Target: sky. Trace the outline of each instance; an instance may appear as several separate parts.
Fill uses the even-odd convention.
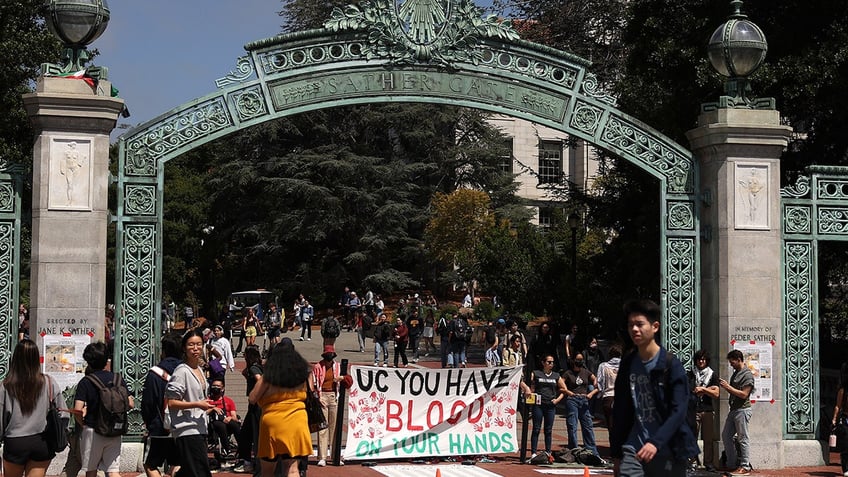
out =
[[[283,20],[278,13],[281,9],[281,2],[277,0],[108,0],[110,21],[105,33],[89,47],[101,53],[92,63],[109,69],[109,79],[119,91],[119,96],[124,99],[131,114],[130,118],[119,118],[118,127],[112,135],[113,141],[128,129],[157,117],[180,105],[215,91],[215,80],[225,76],[236,67],[237,59],[245,54],[244,44],[274,36],[280,32]],[[475,0],[479,6],[491,5],[491,0]]]

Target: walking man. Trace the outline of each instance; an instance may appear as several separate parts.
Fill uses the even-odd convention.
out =
[[[731,471],[731,475],[749,475],[752,468],[750,462],[749,448],[748,425],[752,415],[752,409],[749,397],[754,388],[754,379],[752,373],[744,364],[744,357],[741,351],[734,349],[728,353],[727,358],[730,365],[734,371],[729,382],[723,379],[719,379],[719,385],[729,393],[729,410],[722,432],[722,441],[727,459],[726,464],[726,469]],[[737,444],[739,451],[737,455]]]
[[[689,394],[688,381],[682,363],[657,343],[655,336],[660,332],[661,308],[652,301],[643,299],[629,302],[624,307],[628,332],[637,349],[622,359],[615,383],[613,412],[615,424],[610,433],[610,446],[615,465],[615,475],[626,477],[685,477],[689,459],[698,455],[698,447],[690,428],[686,423]]]

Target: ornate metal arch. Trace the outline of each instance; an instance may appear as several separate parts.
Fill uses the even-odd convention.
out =
[[[233,132],[269,120],[316,109],[367,103],[396,102],[421,102],[462,106],[523,118],[567,133],[622,156],[661,180],[664,208],[661,212],[666,343],[684,359],[692,355],[699,340],[698,239],[698,212],[695,197],[696,165],[691,152],[636,119],[616,109],[616,101],[602,89],[588,69],[589,62],[571,54],[521,40],[510,23],[482,17],[482,11],[469,0],[438,2],[426,0],[366,0],[357,5],[335,10],[323,28],[273,37],[246,45],[246,54],[229,75],[216,81],[219,90],[181,106],[127,133],[120,141],[118,237],[118,302],[123,312],[117,337],[122,367],[132,387],[139,389],[154,352],[146,343],[158,334],[158,313],[161,297],[161,206],[164,163],[192,149]]]
[[[18,309],[20,286],[20,243],[21,221],[21,193],[23,186],[23,168],[16,165],[0,164],[0,328],[3,334],[3,344],[0,348],[0,380],[7,374],[10,360],[17,341],[18,331]]]
[[[812,439],[817,437],[820,406],[819,343],[818,274],[818,243],[822,241],[848,241],[848,168],[831,166],[810,166],[794,185],[783,188],[781,192],[783,247],[782,279],[783,289],[784,370],[784,435],[788,438]]]

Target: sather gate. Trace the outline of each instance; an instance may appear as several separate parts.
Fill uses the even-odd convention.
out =
[[[662,303],[665,312],[664,343],[686,361],[700,342],[698,202],[696,198],[697,168],[692,153],[650,127],[616,109],[616,101],[605,92],[588,70],[589,62],[567,53],[521,40],[509,23],[482,17],[482,11],[470,0],[444,1],[444,8],[430,7],[423,21],[409,23],[406,8],[421,2],[409,0],[399,6],[394,0],[365,0],[358,5],[335,10],[323,28],[278,36],[246,45],[247,55],[238,60],[236,70],[216,82],[218,89],[130,131],[120,139],[118,182],[117,244],[117,306],[121,311],[116,340],[116,364],[137,395],[154,360],[162,296],[162,207],[165,163],[192,149],[242,129],[277,118],[323,108],[367,103],[416,102],[468,107],[526,119],[578,137],[630,161],[659,180],[662,206],[657,218],[661,223]],[[130,433],[142,435],[141,415],[135,413]]]

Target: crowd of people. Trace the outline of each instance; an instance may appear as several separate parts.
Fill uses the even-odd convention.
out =
[[[400,302],[391,319],[379,296],[370,292],[359,302],[354,291],[346,290],[338,314],[321,320],[322,359],[311,365],[281,331],[300,328],[300,340],[310,340],[313,314],[307,300],[299,296],[291,322],[271,303],[262,320],[248,307],[242,322],[246,341],[243,370],[249,405],[242,419],[226,390],[226,370],[234,371],[236,352],[222,324],[162,336],[160,362],[150,369],[143,388],[141,412],[147,433],[144,467],[148,477],[161,477],[161,470],[179,477],[210,476],[209,451],[219,460],[236,460],[238,472],[303,476],[313,447],[305,410],[307,392],[320,402],[328,425],[317,432],[318,466],[327,466],[339,412],[339,390],[351,384],[336,360],[335,341],[344,328],[356,333],[360,353],[372,342],[375,366],[389,367],[389,342],[393,342],[393,367],[404,367],[432,354],[438,354],[442,368],[468,366],[468,346],[475,334],[466,314],[457,311],[439,313],[434,300],[411,296]],[[751,473],[747,426],[752,414],[750,396],[755,383],[740,351],[734,349],[726,356],[733,372],[729,380],[720,379],[710,366],[710,355],[699,349],[689,371],[655,339],[661,327],[659,306],[645,299],[626,304],[627,331],[635,349],[625,354],[618,344],[610,347],[606,358],[596,338],[582,338],[576,325],[562,341],[550,322],[541,322],[531,340],[508,315],[485,323],[476,334],[486,366],[526,366],[521,388],[532,422],[530,441],[531,462],[552,461],[554,423],[559,408],[565,412],[568,449],[584,449],[602,463],[594,435],[594,411],[601,410],[610,438],[610,455],[619,476],[682,476],[696,466],[729,471],[733,476]],[[15,349],[8,374],[0,388],[0,403],[11,418],[0,420],[6,475],[42,477],[55,453],[44,444],[44,416],[50,400],[61,399],[61,392],[49,376],[40,373],[40,356],[33,341],[23,337]],[[124,388],[130,408],[134,403],[125,382],[109,370],[109,350],[103,342],[89,344],[82,355],[88,365],[65,419],[72,416],[75,426],[65,475],[106,473],[108,477],[119,477],[121,434],[102,431],[102,388]],[[721,389],[728,394],[730,410],[721,433],[723,454],[718,460],[711,444],[715,441],[714,416]],[[847,395],[841,388],[833,424],[845,425]],[[264,330],[271,345],[264,355],[254,340]],[[701,460],[695,438],[699,434],[706,444]]]

